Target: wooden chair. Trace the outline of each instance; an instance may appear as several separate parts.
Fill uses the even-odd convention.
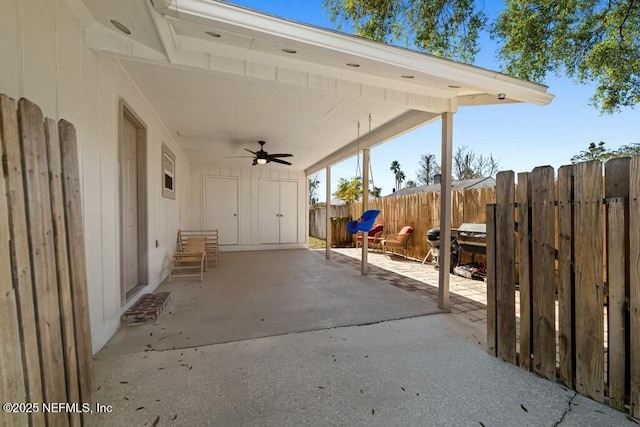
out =
[[[390,234],[384,237],[381,242],[383,250],[384,255],[386,256],[387,250],[391,250],[393,252],[394,249],[399,249],[403,252],[405,259],[407,256],[407,252],[408,242],[413,232],[413,228],[410,226],[404,226],[399,233],[394,234]]]
[[[169,281],[175,277],[199,277],[201,282],[203,279],[203,274],[207,267],[207,255],[205,249],[206,239],[202,237],[190,237],[185,240],[183,247],[178,249],[174,255],[170,268]]]
[[[211,230],[179,230],[177,238],[177,251],[181,251],[189,238],[205,238],[205,250],[207,257],[207,264],[209,265],[214,264],[216,267],[219,260],[219,238],[218,229]]]
[[[380,247],[380,242],[383,238],[384,224],[374,224],[370,231],[368,233],[368,237],[367,239],[368,243],[368,247],[373,248]],[[363,232],[359,232],[356,236],[356,248],[362,245]]]

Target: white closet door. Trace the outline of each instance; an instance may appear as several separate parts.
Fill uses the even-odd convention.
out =
[[[204,228],[208,230],[213,229],[218,229],[219,233],[219,244],[224,245],[238,244],[238,180],[234,177],[205,177]]]
[[[280,187],[280,182],[271,180],[260,180],[259,202],[260,222],[260,243],[280,243]]]
[[[298,205],[297,194],[298,186],[297,182],[284,181],[280,183],[280,243],[296,243],[298,240]]]

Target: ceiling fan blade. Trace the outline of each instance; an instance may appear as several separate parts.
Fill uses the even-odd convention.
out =
[[[269,158],[268,160],[272,162],[274,162],[287,165],[292,165],[292,163],[282,160],[275,158]]]
[[[269,154],[269,157],[291,157],[294,155],[292,154]]]
[[[226,156],[223,158],[254,158],[254,156]]]
[[[248,149],[244,148],[244,150],[249,152],[255,155],[257,155],[257,153]]]

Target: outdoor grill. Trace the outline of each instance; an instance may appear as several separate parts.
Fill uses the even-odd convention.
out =
[[[462,251],[468,253],[486,255],[486,224],[468,223],[462,223],[457,229],[457,241]]]

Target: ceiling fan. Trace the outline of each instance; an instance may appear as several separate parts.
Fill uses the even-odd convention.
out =
[[[272,162],[278,163],[286,165],[291,165],[293,164],[279,158],[286,157],[292,157],[292,154],[270,154],[264,150],[265,141],[257,141],[260,145],[260,150],[255,152],[251,150],[244,148],[244,150],[249,152],[253,154],[254,156],[252,165],[263,165]],[[236,158],[243,158],[250,157],[252,156],[233,156]],[[232,158],[231,156],[226,158]]]

